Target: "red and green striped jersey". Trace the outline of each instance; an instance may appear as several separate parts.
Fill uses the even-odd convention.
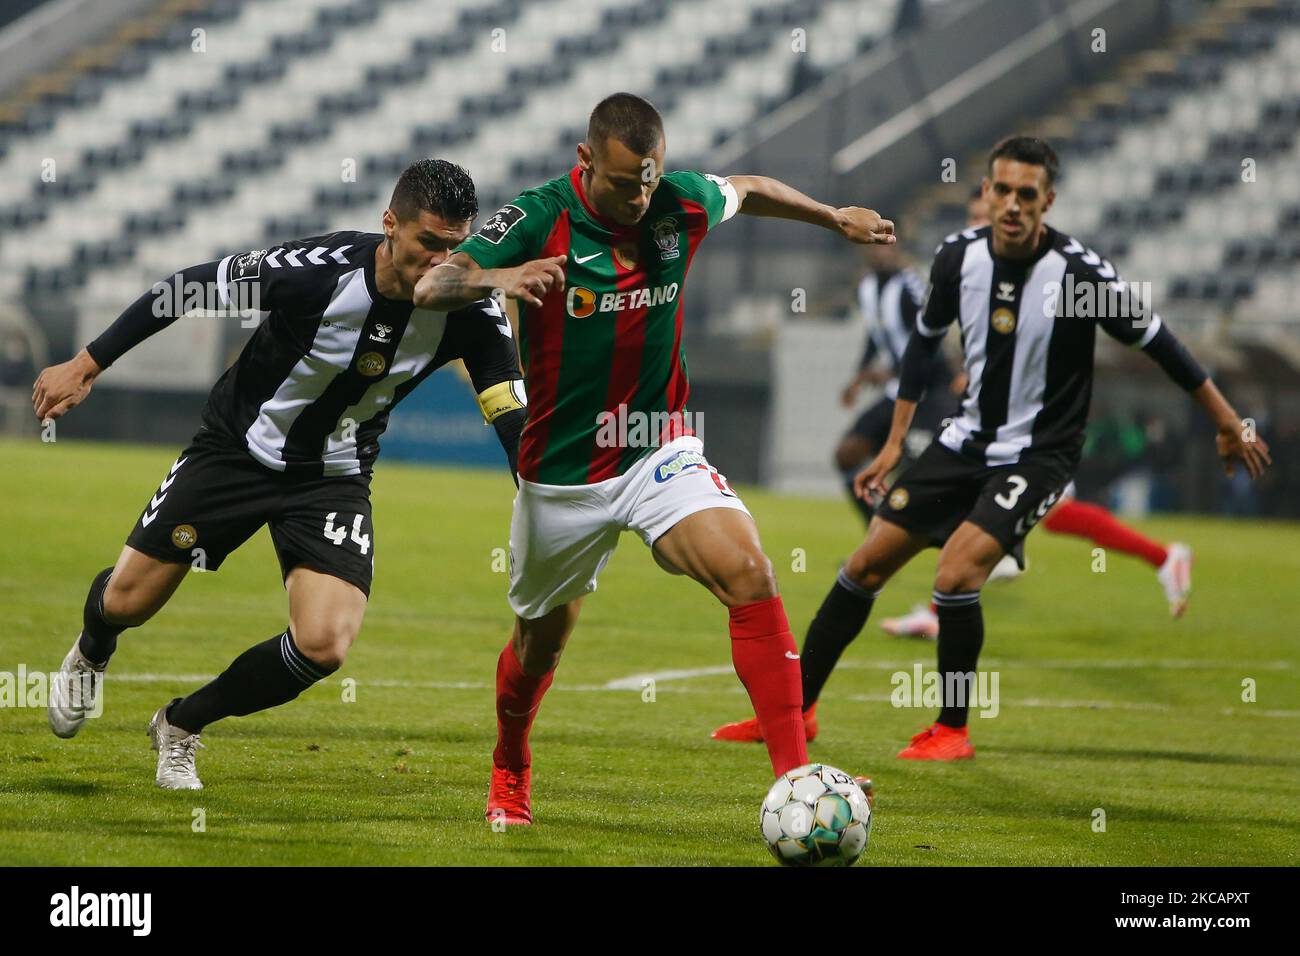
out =
[[[692,258],[708,231],[735,213],[739,200],[726,179],[681,170],[663,175],[644,217],[634,226],[620,226],[598,214],[583,191],[580,169],[525,192],[490,218],[480,230],[457,248],[484,268],[509,268],[537,258],[567,255],[565,289],[547,293],[540,308],[520,306],[520,340],[528,402],[528,418],[519,445],[519,477],[542,484],[589,484],[619,476],[654,448],[688,431],[683,420],[689,388],[682,339],[684,283]]]

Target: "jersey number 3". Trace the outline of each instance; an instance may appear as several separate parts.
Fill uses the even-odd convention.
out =
[[[1008,492],[994,496],[994,501],[1004,509],[1011,510],[1027,487],[1028,483],[1021,475],[1009,475],[1007,479],[1011,487]]]

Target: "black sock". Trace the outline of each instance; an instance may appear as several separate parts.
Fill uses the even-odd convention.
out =
[[[849,498],[868,526],[874,514],[874,508],[868,501],[860,498],[855,494],[854,483],[858,469],[845,470],[842,475]]]
[[[83,609],[83,628],[78,644],[81,653],[96,666],[106,665],[116,648],[117,637],[126,628],[113,625],[103,617],[103,596],[113,568],[103,569],[95,578],[90,587]]]
[[[809,627],[801,653],[801,663],[803,694],[803,707],[805,711],[814,704],[843,651],[859,634],[866,622],[874,602],[875,595],[854,582],[841,570],[833,586],[822,603]]]
[[[167,716],[169,723],[192,733],[199,733],[207,725],[228,716],[244,716],[292,701],[310,685],[328,676],[333,670],[308,659],[294,644],[290,630],[250,648],[233,661],[225,671],[205,686],[170,706]]]
[[[938,668],[944,682],[944,704],[937,722],[951,728],[966,727],[969,704],[972,700],[976,685],[976,667],[984,636],[982,610],[979,600],[979,592],[949,593],[934,591],[933,596],[939,621],[938,648]],[[950,696],[949,689],[956,689],[959,683],[963,692],[958,696]]]

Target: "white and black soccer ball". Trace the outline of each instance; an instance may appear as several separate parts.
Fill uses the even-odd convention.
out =
[[[852,776],[836,768],[821,764],[809,764],[790,771],[776,780],[763,802],[760,813],[762,835],[774,857],[782,864],[793,866],[848,866],[855,862],[867,847],[871,826],[871,809],[865,795]]]

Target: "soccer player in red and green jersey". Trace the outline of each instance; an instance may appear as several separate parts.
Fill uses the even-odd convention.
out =
[[[708,463],[685,408],[689,388],[681,338],[685,278],[704,235],[738,212],[797,220],[821,226],[857,243],[893,243],[893,224],[867,208],[832,208],[768,177],[664,173],[665,138],[659,112],[641,97],[619,92],[597,104],[571,172],[520,195],[421,280],[414,297],[420,308],[449,309],[500,289],[520,302],[520,331],[529,413],[519,448],[519,484],[510,533],[511,567],[509,599],[517,619],[512,637],[500,655],[497,672],[498,735],[487,807],[488,819],[531,824],[529,730],[581,607],[625,529],[638,532],[664,568],[700,581],[729,609],[733,664],[753,703],[776,775],[807,763],[798,656],[772,571],[750,514],[720,473]]]

